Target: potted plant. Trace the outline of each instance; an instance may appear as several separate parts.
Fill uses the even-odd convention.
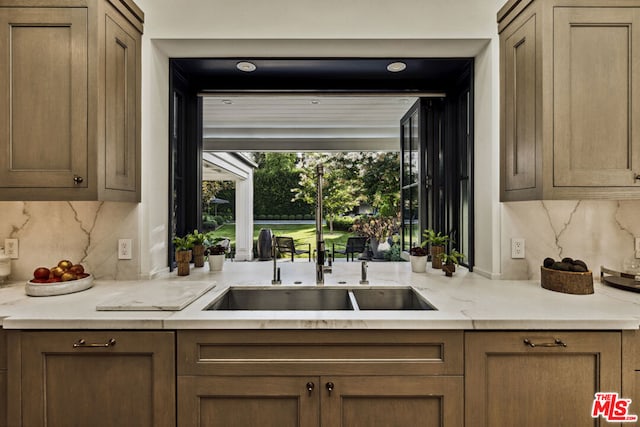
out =
[[[190,263],[192,256],[192,249],[193,244],[191,240],[188,235],[183,237],[174,237],[173,242],[175,250],[175,257],[177,264],[178,270],[177,272],[178,276],[184,276],[189,275],[190,269]]]
[[[443,235],[439,232],[437,233],[431,229],[427,229],[422,233],[426,243],[430,244],[430,250],[432,262],[432,268],[437,269],[442,269],[442,262],[440,256],[444,251],[445,244],[449,241],[449,237],[447,235]]]
[[[459,261],[463,259],[465,256],[454,249],[447,253],[440,253],[439,256],[443,264],[442,269],[445,273],[446,276],[451,277],[455,271],[456,267],[459,263]]]
[[[369,244],[374,259],[383,259],[385,254],[378,251],[378,245],[386,241],[398,228],[398,223],[397,218],[390,216],[375,216],[373,217],[360,217],[355,220],[352,227],[352,231],[357,235],[367,237],[369,238]]]
[[[194,265],[194,267],[203,267],[205,260],[205,234],[200,232],[196,229],[187,236],[192,242],[192,250]]]
[[[209,234],[205,242],[206,246],[205,253],[209,266],[210,271],[221,271],[223,267],[225,258],[229,248],[228,244],[230,239],[222,237],[214,237]]]
[[[427,257],[428,254],[426,249],[421,246],[416,246],[411,248],[409,252],[412,272],[419,273],[423,273],[426,271]]]

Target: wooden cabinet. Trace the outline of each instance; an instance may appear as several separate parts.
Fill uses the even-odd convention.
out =
[[[0,0],[0,63],[4,64],[4,72],[0,73],[0,185],[0,200],[97,200],[140,201],[140,88],[141,42],[143,14],[131,0],[60,0],[34,1]]]
[[[4,331],[0,327],[0,427],[7,426],[7,378],[6,355],[6,335]]]
[[[387,426],[428,425],[463,426],[463,374],[462,332],[396,331],[178,331],[178,419],[181,426],[212,425],[252,426],[260,419],[262,425],[285,426]]]
[[[34,426],[55,425],[79,425],[108,426],[121,425],[125,422],[137,426],[170,426],[175,424],[175,351],[174,332],[73,331],[65,332],[34,332],[14,332],[9,336],[11,352],[9,358],[9,424]]]
[[[601,425],[605,422],[592,419],[591,412],[595,392],[621,392],[621,334],[617,332],[528,332],[470,332],[465,335],[465,420],[466,426],[523,426],[560,425],[564,427],[594,425]]]
[[[501,200],[610,198],[615,199],[640,198],[640,131],[632,124],[640,121],[640,72],[634,65],[640,57],[640,3],[618,0],[600,2],[588,0],[510,0],[498,13],[500,40],[501,142]]]
[[[637,330],[633,331],[622,331],[623,342],[622,349],[623,349],[622,368],[622,397],[633,400],[630,406],[629,413],[640,416],[640,331]]]

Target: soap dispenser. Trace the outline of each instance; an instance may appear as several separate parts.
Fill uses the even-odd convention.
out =
[[[7,279],[11,273],[11,260],[9,256],[5,255],[5,252],[3,248],[0,248],[0,284],[3,284]]]

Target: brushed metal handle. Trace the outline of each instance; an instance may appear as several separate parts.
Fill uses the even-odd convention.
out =
[[[83,177],[76,175],[74,175],[73,180],[75,184],[79,184],[83,182]]]
[[[561,340],[557,338],[552,343],[546,342],[548,343],[534,343],[528,339],[523,340],[524,344],[532,348],[539,347],[567,347],[567,344],[565,343]]]
[[[331,394],[334,389],[334,383],[332,382],[327,382],[326,384],[326,388],[328,391],[329,395],[331,395]]]
[[[76,343],[73,344],[73,348],[107,348],[113,346],[115,346],[116,342],[115,338],[111,338],[105,343],[85,343],[87,342],[83,339],[79,339]]]
[[[315,384],[312,382],[308,382],[306,385],[306,386],[309,396],[311,396],[313,391],[315,387]]]

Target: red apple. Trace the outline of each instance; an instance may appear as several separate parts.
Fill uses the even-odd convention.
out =
[[[60,277],[55,277],[51,278],[50,278],[45,282],[49,283],[52,283],[61,282],[61,281]]]
[[[84,268],[83,266],[79,264],[76,264],[71,267],[70,267],[68,271],[76,275],[76,276],[81,274],[84,273]]]
[[[86,273],[81,273],[77,275],[78,280],[79,279],[82,279],[90,276],[90,274]]]
[[[36,279],[48,279],[50,274],[50,270],[47,268],[43,267],[39,267],[34,271],[33,276]]]
[[[33,283],[47,283],[48,281],[48,279],[41,279],[35,278],[30,281]]]

